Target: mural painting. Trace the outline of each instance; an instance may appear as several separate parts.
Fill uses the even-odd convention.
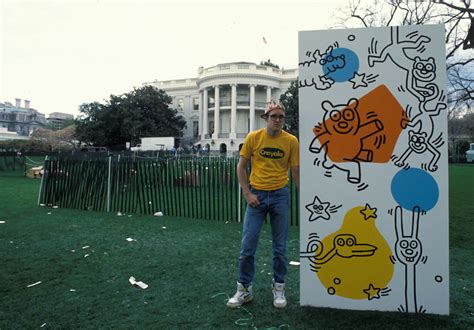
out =
[[[448,206],[447,155],[447,121],[444,29],[443,25],[431,25],[299,32],[299,79],[301,170],[301,245],[300,249],[301,267],[301,305],[362,310],[379,310],[418,313],[449,314]]]

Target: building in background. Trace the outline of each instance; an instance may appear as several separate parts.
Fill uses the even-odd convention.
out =
[[[144,83],[143,86],[150,85],[163,90],[174,99],[172,106],[185,118],[187,123],[182,140],[182,145],[198,144],[221,152],[238,150],[248,132],[264,127],[264,120],[259,117],[265,111],[265,103],[272,98],[276,100],[287,90],[293,80],[297,79],[298,69],[284,70],[268,62],[264,65],[246,62],[221,63],[209,68],[198,68],[198,77],[176,80],[156,81]]]
[[[44,128],[46,125],[46,120],[45,115],[30,107],[30,100],[24,100],[24,107],[20,106],[22,100],[17,98],[14,106],[9,102],[0,103],[0,127],[3,132],[9,133],[8,135],[13,137],[12,133],[14,133],[18,136],[28,137],[38,128]]]
[[[52,112],[54,113],[50,113],[49,117],[47,118],[47,122],[50,126],[52,130],[56,131],[57,130],[61,130],[64,126],[65,121],[70,121],[74,119],[74,116],[70,114],[58,112]]]

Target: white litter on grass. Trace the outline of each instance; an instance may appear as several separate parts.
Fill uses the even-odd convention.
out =
[[[76,252],[76,250],[71,250],[71,252]]]
[[[39,205],[43,207],[46,205],[42,203]]]
[[[86,249],[90,247],[91,246],[85,245],[87,246],[83,246],[82,249]]]
[[[49,212],[46,214],[50,215],[53,213]]]
[[[166,229],[168,227],[163,226],[162,229]]]
[[[68,290],[71,292],[75,292],[77,290],[73,289]]]
[[[5,221],[0,221],[0,224],[5,224]]]
[[[54,206],[51,208],[56,209],[58,208],[58,206]]]
[[[44,323],[39,327],[44,328],[42,327],[46,326],[47,323]]]
[[[85,253],[84,258],[86,258],[90,255],[88,254],[86,254]]]
[[[129,242],[136,241],[136,239],[130,238],[130,237],[125,239]]]
[[[130,284],[135,285],[136,285],[142,289],[146,289],[148,286],[148,285],[141,281],[136,281],[135,277],[131,276],[129,279]]]
[[[27,288],[35,286],[42,283],[42,281],[37,281],[39,282],[36,282],[27,286]]]
[[[294,261],[290,261],[289,264],[295,266],[299,266],[300,264],[300,262]]]
[[[159,211],[155,213],[154,212],[154,216],[163,216],[163,212]]]
[[[117,216],[122,216],[122,213],[121,212],[117,212]]]

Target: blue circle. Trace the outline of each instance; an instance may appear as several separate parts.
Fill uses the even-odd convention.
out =
[[[428,211],[436,205],[439,197],[439,188],[434,178],[424,170],[416,168],[411,168],[406,170],[400,170],[393,178],[391,184],[391,193],[396,202],[403,208],[407,210],[412,211],[415,206],[419,206],[421,211]]]
[[[330,53],[325,55],[322,61],[323,71],[325,76],[330,78],[337,82],[343,82],[348,80],[352,78],[359,68],[359,60],[356,54],[352,50],[345,48],[335,48]]]

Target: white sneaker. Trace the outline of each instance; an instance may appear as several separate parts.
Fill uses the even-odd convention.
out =
[[[285,283],[279,283],[275,282],[274,284],[273,282],[273,290],[272,288],[273,294],[273,305],[277,308],[282,308],[286,307],[287,303],[287,301],[285,295]]]
[[[237,282],[237,290],[233,297],[228,300],[227,305],[228,307],[232,308],[236,308],[241,306],[244,304],[249,302],[253,300],[253,294],[252,285],[249,285],[246,289],[241,283]]]

